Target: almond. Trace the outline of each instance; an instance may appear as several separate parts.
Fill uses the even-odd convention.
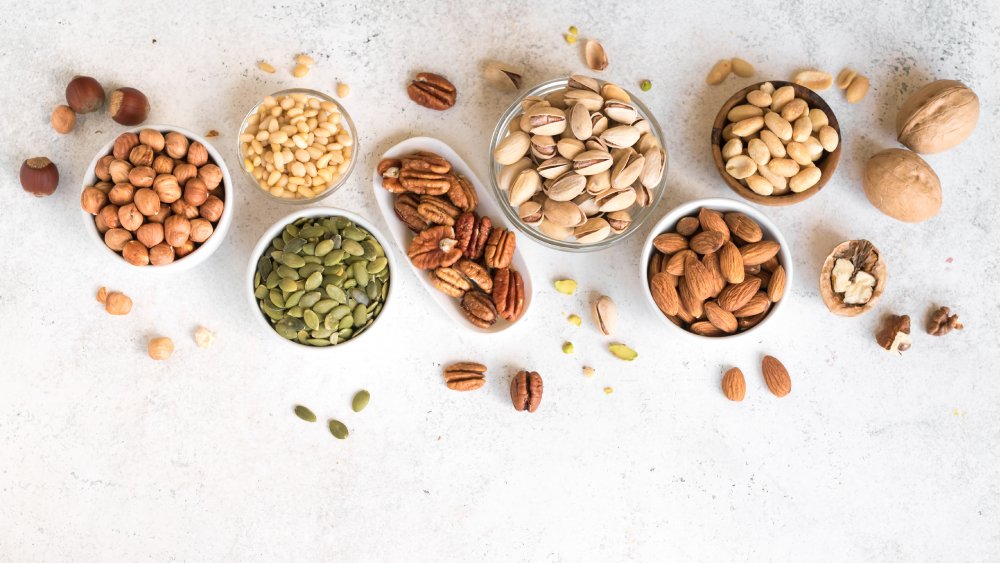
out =
[[[763,234],[758,224],[752,219],[743,213],[735,212],[731,212],[724,215],[724,220],[733,235],[745,242],[750,243],[758,242],[762,239]]]
[[[736,317],[731,313],[722,309],[715,301],[711,301],[704,304],[704,312],[709,322],[723,332],[729,334],[734,333],[738,327],[738,323]]]
[[[730,238],[730,230],[720,212],[706,208],[702,208],[699,213],[698,217],[702,230],[707,232],[712,231],[721,233],[726,241]]]
[[[771,303],[766,294],[762,292],[756,292],[747,303],[733,311],[734,316],[740,318],[753,316],[767,312],[769,310]]]
[[[653,244],[656,249],[665,254],[670,255],[688,248],[688,242],[687,238],[676,233],[663,233],[654,238]]]
[[[671,257],[667,263],[666,270],[669,273],[676,276],[682,276],[685,272],[684,265],[688,256],[694,257],[695,255],[693,251],[685,249],[678,252]]]
[[[726,287],[727,283],[722,274],[720,269],[718,253],[714,252],[708,254],[703,257],[702,262],[711,275],[713,280],[713,288],[711,296],[712,298],[717,297],[722,290]]]
[[[677,316],[680,305],[680,300],[675,286],[676,278],[667,273],[659,273],[654,275],[650,283],[650,289],[653,300],[661,311],[668,316]]]
[[[726,241],[720,249],[718,254],[719,258],[719,265],[721,273],[726,282],[736,284],[743,282],[745,278],[744,266],[742,256],[736,246],[731,241]]]
[[[649,280],[653,276],[658,273],[664,272],[669,259],[663,254],[656,250],[651,257],[647,273]]]
[[[765,382],[772,393],[779,398],[785,396],[791,392],[791,382],[789,374],[784,365],[778,360],[772,356],[767,355],[762,359],[762,371]]]
[[[714,284],[711,274],[705,266],[692,254],[687,256],[684,262],[684,277],[683,281],[688,284],[689,288],[694,296],[700,300],[706,299],[712,296],[713,292]]]
[[[777,254],[780,249],[780,245],[776,241],[766,240],[747,244],[739,248],[745,266],[751,266],[760,265],[766,262]]]
[[[741,330],[745,331],[757,325],[767,314],[766,310],[765,312],[753,316],[747,317],[738,317],[738,325]]]
[[[700,223],[698,219],[694,217],[684,217],[678,221],[675,231],[684,236],[690,236],[696,233],[700,227]]]
[[[678,287],[678,293],[680,300],[680,307],[678,311],[678,316],[690,322],[696,319],[700,319],[704,316],[703,305],[704,300],[698,297],[693,293],[687,282],[687,277],[681,279],[681,282]]]
[[[689,243],[690,249],[699,254],[704,255],[717,251],[727,239],[725,235],[717,231],[713,231],[705,230],[695,235],[691,238]]]
[[[706,321],[699,321],[691,324],[689,328],[691,332],[703,336],[708,336],[713,337],[720,336],[724,336],[725,334],[711,323]]]
[[[786,275],[783,266],[778,265],[772,272],[767,288],[767,295],[771,302],[775,303],[781,300],[785,291],[786,279]]]
[[[772,272],[780,265],[778,261],[776,256],[775,256],[761,264],[761,268],[769,272]]]
[[[744,400],[746,388],[744,375],[739,368],[733,367],[725,372],[722,379],[722,391],[727,398],[732,401],[740,401]]]
[[[718,301],[719,306],[725,310],[732,312],[738,310],[749,302],[758,291],[760,282],[759,278],[752,278],[738,284],[728,286],[719,294]]]

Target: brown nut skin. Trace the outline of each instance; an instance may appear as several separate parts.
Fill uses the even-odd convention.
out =
[[[514,233],[504,228],[496,228],[491,232],[484,251],[484,260],[487,267],[494,268],[507,268],[511,263],[514,253],[516,245],[516,237]]]
[[[175,257],[179,259],[192,253],[195,249],[194,243],[190,240],[186,240],[183,244],[174,247]]]
[[[911,329],[911,324],[909,315],[898,315],[890,314],[885,318],[881,327],[876,334],[876,342],[884,349],[888,351],[892,351],[892,347],[897,337],[901,333],[909,336]],[[911,345],[903,343],[899,345],[897,350],[900,354],[910,349]]]
[[[189,145],[186,159],[188,163],[196,167],[205,166],[208,162],[209,155],[206,148],[202,143],[195,141]]]
[[[51,126],[57,133],[64,134],[68,134],[74,129],[76,122],[76,114],[68,105],[58,105],[53,110],[50,117]]]
[[[821,269],[819,283],[820,294],[829,311],[840,316],[852,317],[860,315],[873,309],[884,291],[888,277],[886,261],[881,253],[873,244],[866,240],[850,240],[837,245],[826,259]],[[842,297],[833,290],[832,272],[836,262],[840,258],[848,259],[858,267],[875,277],[876,281],[872,296],[867,303],[860,305],[843,304]]]
[[[164,240],[164,232],[163,225],[159,223],[150,222],[142,224],[136,231],[136,239],[149,249],[163,242]]]
[[[922,87],[909,96],[897,113],[896,128],[899,142],[916,152],[926,154],[941,152],[953,148],[970,136],[976,127],[980,112],[980,102],[978,97],[968,86],[957,80],[937,80]]]
[[[918,223],[930,218],[937,214],[942,204],[942,194],[940,180],[929,164],[915,153],[904,149],[887,149],[873,155],[866,164],[863,179],[865,193],[871,203],[885,214],[903,222]]]
[[[453,264],[453,268],[464,276],[477,287],[488,294],[492,293],[494,286],[493,278],[485,267],[474,261],[464,258]]]
[[[113,155],[106,155],[100,159],[95,167],[95,174],[101,181],[106,182],[112,180],[109,168],[111,163],[116,159]]]
[[[148,343],[147,350],[148,354],[153,360],[162,361],[168,359],[172,354],[174,350],[174,345],[171,339],[167,337],[152,338]]]
[[[141,129],[138,135],[140,143],[144,144],[152,148],[154,152],[158,153],[163,151],[165,143],[165,139],[162,133],[154,129]]]
[[[473,325],[484,329],[492,327],[495,323],[497,319],[497,311],[495,306],[490,297],[478,290],[473,290],[465,293],[461,302],[461,306],[466,317]]]
[[[532,413],[536,412],[540,404],[543,392],[543,382],[541,377],[537,372],[521,370],[517,373],[512,380],[510,389],[512,402],[515,409],[520,412],[525,411]]]
[[[120,207],[118,214],[122,228],[134,232],[144,223],[144,217],[138,210],[134,203],[130,203]]]
[[[432,271],[430,277],[432,285],[437,289],[453,298],[460,299],[464,296],[466,292],[472,288],[472,284],[462,273],[455,269],[450,267],[441,267]]]
[[[133,234],[129,231],[122,228],[113,228],[104,233],[104,241],[109,248],[117,252],[121,252],[128,241],[132,240]]]
[[[427,229],[417,235],[411,242],[408,248],[407,253],[413,264],[420,269],[433,269],[443,266],[448,267],[458,261],[462,254],[456,243],[454,228],[447,226],[436,226]]]
[[[964,329],[964,325],[960,322],[957,314],[952,315],[949,307],[942,306],[935,310],[928,318],[926,329],[928,334],[936,336],[942,336],[954,330],[960,330]]]
[[[394,214],[414,233],[419,233],[428,227],[428,222],[418,213],[419,199],[415,194],[405,193],[401,193],[395,199],[393,205]]]
[[[134,266],[145,266],[149,264],[149,260],[148,249],[140,242],[136,240],[132,240],[125,243],[122,252],[123,258],[130,264]]]
[[[516,322],[523,313],[525,297],[522,277],[517,271],[507,268],[497,269],[494,275],[492,297],[498,313],[501,317],[510,322]]]
[[[155,155],[152,148],[143,144],[139,144],[132,148],[129,154],[129,160],[133,166],[142,166],[149,167],[152,163]]]
[[[158,244],[149,249],[149,260],[152,265],[156,266],[168,264],[174,261],[175,257],[175,253],[174,248],[164,242],[159,244]]]
[[[171,215],[172,215],[172,209],[167,205],[161,202],[159,210],[156,214],[148,216],[147,219],[148,222],[164,223],[165,219]]]
[[[144,188],[136,191],[134,195],[133,202],[138,210],[145,216],[149,216],[154,215],[159,212],[161,202],[159,197],[154,190],[148,188]]]
[[[452,107],[456,103],[457,93],[455,86],[443,76],[431,73],[422,72],[417,74],[413,81],[407,88],[408,96],[417,104],[430,109],[441,111]]]
[[[175,165],[174,160],[170,157],[163,154],[158,154],[154,159],[152,166],[152,168],[157,175],[166,174],[172,174]]]
[[[133,304],[132,300],[125,294],[118,292],[111,292],[107,294],[104,302],[106,312],[112,315],[118,316],[127,315],[131,311]]]
[[[448,388],[452,390],[461,391],[472,391],[480,388],[485,385],[485,377],[487,369],[485,365],[474,362],[459,362],[445,367],[443,374]]]
[[[182,134],[174,131],[166,133],[165,138],[165,152],[171,157],[175,159],[182,159],[187,155],[189,143],[188,139]]]
[[[197,218],[190,220],[190,240],[196,243],[203,243],[211,237],[214,231],[212,224],[207,220],[203,218]]]
[[[446,194],[450,202],[456,207],[465,212],[472,211],[478,206],[478,196],[474,187],[468,179],[461,175],[453,173],[451,179],[452,185]]]
[[[171,174],[160,174],[154,179],[153,188],[159,198],[163,203],[170,204],[181,198],[182,194],[182,190],[178,182],[176,177]]]
[[[200,216],[214,223],[220,220],[224,210],[224,202],[216,196],[209,196],[199,208],[199,212]]]
[[[116,160],[128,160],[130,154],[133,148],[140,144],[138,134],[131,132],[126,132],[121,134],[115,139],[112,150],[112,154]]]
[[[112,92],[108,107],[109,116],[116,122],[122,125],[131,126],[140,124],[146,120],[150,107],[147,97],[139,90],[129,87],[123,87]]]
[[[22,163],[19,174],[19,180],[24,191],[37,197],[45,197],[53,194],[58,187],[59,175],[57,167],[47,157],[37,157],[27,159]]]
[[[128,182],[128,174],[132,168],[132,164],[126,160],[116,159],[109,164],[108,169],[112,182],[116,184]]]
[[[197,177],[197,168],[192,164],[185,162],[179,162],[175,164],[173,173],[179,185],[183,187],[192,178]]]
[[[107,202],[107,195],[99,189],[94,187],[86,187],[81,194],[81,205],[82,209],[93,215],[97,215]]]
[[[95,111],[103,105],[106,99],[104,90],[100,83],[94,78],[86,76],[75,76],[67,86],[65,94],[68,106],[73,109],[74,112],[83,114]]]
[[[183,200],[179,200],[171,204],[172,214],[182,216],[190,220],[199,217],[199,211],[198,207],[192,205]]]
[[[118,218],[118,213],[119,207],[113,204],[106,204],[100,211],[97,216],[108,229],[115,228],[120,228],[120,222]]]
[[[121,206],[127,205],[133,201],[135,189],[132,185],[126,182],[115,184],[108,194],[108,198],[110,202],[116,205]]]
[[[223,177],[221,169],[215,164],[210,163],[202,166],[198,169],[197,176],[200,179],[204,182],[208,190],[214,190],[221,184]]]
[[[205,184],[201,179],[196,177],[191,179],[184,185],[183,196],[184,201],[190,205],[197,207],[203,204],[207,199],[209,195],[209,191]]]
[[[189,219],[181,215],[174,214],[167,218],[164,223],[164,232],[166,242],[173,247],[177,247],[189,241],[189,237],[191,230],[191,225]]]
[[[128,176],[129,183],[138,188],[147,188],[151,187],[157,174],[153,168],[149,166],[136,166],[129,171]]]

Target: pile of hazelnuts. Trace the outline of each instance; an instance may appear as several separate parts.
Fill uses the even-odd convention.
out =
[[[84,189],[81,196],[82,209],[94,215],[95,224],[108,247],[117,252],[130,264],[137,266],[168,264],[189,254],[211,237],[224,209],[223,172],[212,160],[205,146],[176,131],[162,132],[152,129],[143,129],[138,132],[124,132],[115,141],[111,153],[99,159],[94,171],[99,182]]]

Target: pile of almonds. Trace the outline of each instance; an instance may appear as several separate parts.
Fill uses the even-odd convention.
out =
[[[138,132],[123,132],[115,141],[111,153],[99,159],[94,171],[99,182],[84,189],[81,195],[81,208],[95,216],[95,223],[107,246],[120,254],[129,263],[136,266],[168,264],[189,254],[211,237],[225,207],[222,169],[212,161],[205,146],[174,130],[165,134],[153,129],[143,129]]]
[[[778,260],[779,242],[764,239],[760,226],[746,214],[735,212],[723,213],[703,207],[697,215],[680,218],[673,231],[660,234],[653,241],[655,249],[648,267],[649,290],[656,305],[671,321],[688,331],[704,336],[724,336],[747,330],[758,324],[769,313],[772,304],[781,300],[785,292],[786,276],[784,267]]]

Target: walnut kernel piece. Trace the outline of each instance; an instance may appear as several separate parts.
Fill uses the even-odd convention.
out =
[[[909,350],[912,344],[912,339],[910,335],[910,319],[908,315],[890,315],[885,321],[882,327],[876,335],[876,340],[879,345],[887,351],[901,353]]]
[[[927,329],[928,334],[936,336],[942,336],[954,330],[962,330],[965,326],[959,322],[958,314],[950,315],[950,308],[942,306],[933,312],[928,320]]]

